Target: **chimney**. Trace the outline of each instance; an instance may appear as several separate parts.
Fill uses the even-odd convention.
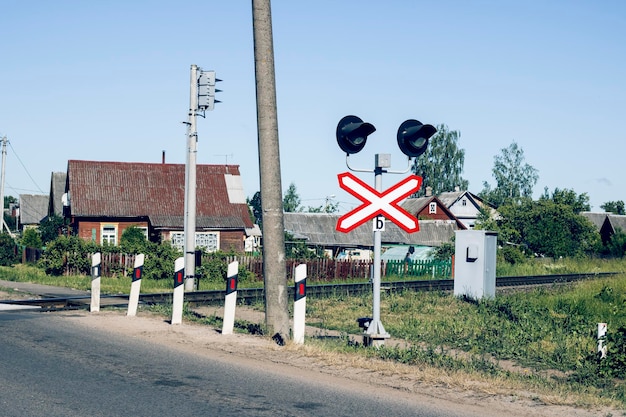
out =
[[[427,197],[431,197],[432,195],[432,188],[431,186],[427,186],[426,188],[425,195]]]
[[[162,164],[165,164],[165,150],[162,150]]]
[[[455,186],[455,192],[460,192],[460,186]]]

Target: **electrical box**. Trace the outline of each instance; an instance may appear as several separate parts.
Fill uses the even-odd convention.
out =
[[[460,230],[455,232],[454,296],[466,296],[473,299],[480,299],[484,297],[495,298],[497,233],[483,230]]]

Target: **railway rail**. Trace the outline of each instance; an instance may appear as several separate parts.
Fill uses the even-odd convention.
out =
[[[523,286],[535,286],[557,284],[610,276],[618,274],[617,272],[602,272],[596,273],[496,277],[496,287],[505,288],[511,288]],[[74,309],[88,309],[90,305],[90,295],[52,298],[26,299],[1,301],[5,304],[36,306],[40,307],[42,311],[69,310]],[[352,283],[350,284],[336,284],[314,285],[308,286],[306,290],[308,297],[321,298],[332,296],[356,296],[372,293],[372,283]],[[407,290],[418,291],[452,291],[455,283],[451,278],[442,280],[427,280],[382,282],[381,291],[394,292],[399,292]],[[215,290],[211,291],[198,291],[185,293],[185,302],[194,305],[218,304],[223,302],[226,294],[226,290]],[[263,300],[264,294],[263,288],[245,288],[237,290],[237,296],[240,303],[251,304]],[[140,302],[146,305],[172,303],[173,293],[140,294]],[[128,295],[102,295],[101,300],[101,306],[126,306],[128,302]],[[293,297],[294,288],[290,286],[289,295]]]

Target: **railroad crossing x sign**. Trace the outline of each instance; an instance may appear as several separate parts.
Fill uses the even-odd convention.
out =
[[[411,175],[385,191],[379,192],[352,174],[347,172],[338,175],[340,187],[348,192],[364,203],[338,219],[336,230],[346,233],[375,217],[382,214],[409,233],[419,231],[418,220],[398,205],[400,201],[418,190],[422,183],[422,178],[416,175]]]

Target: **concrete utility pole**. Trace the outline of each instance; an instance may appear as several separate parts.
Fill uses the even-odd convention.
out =
[[[288,293],[286,271],[282,193],[278,134],[275,76],[270,0],[252,0],[256,87],[259,162],[263,225],[263,269],[265,293],[266,325],[273,336],[279,336],[278,342],[289,339]]]
[[[191,66],[190,91],[190,100],[189,117],[187,133],[187,150],[185,180],[185,218],[184,231],[185,239],[184,250],[185,290],[190,291],[194,290],[195,284],[195,243],[196,221],[196,168],[197,146],[196,113],[198,106],[198,81],[197,76],[198,68],[195,64]]]

